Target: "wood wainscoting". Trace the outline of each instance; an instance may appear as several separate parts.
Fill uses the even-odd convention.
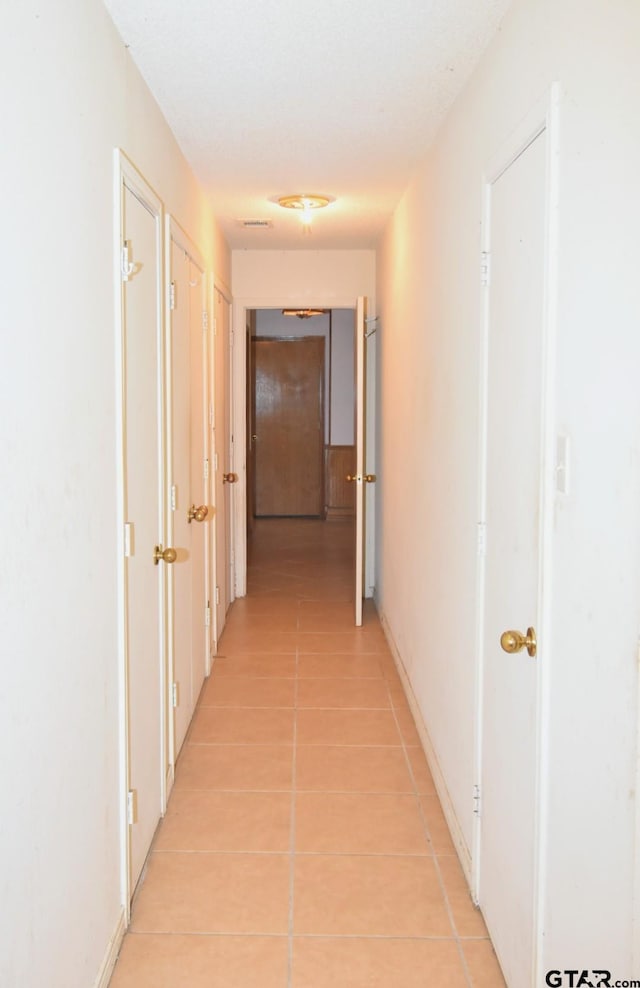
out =
[[[327,520],[340,517],[353,515],[355,511],[355,485],[346,480],[346,475],[355,473],[355,447],[351,445],[327,445],[325,449],[325,510]]]

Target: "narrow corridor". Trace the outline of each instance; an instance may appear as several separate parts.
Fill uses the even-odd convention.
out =
[[[110,988],[497,988],[504,985],[481,916],[472,905],[394,663],[373,607],[368,605],[363,629],[353,628],[350,524],[270,520],[257,523],[251,549],[248,597],[233,604],[212,673],[205,685],[179,763],[167,813],[158,831]]]

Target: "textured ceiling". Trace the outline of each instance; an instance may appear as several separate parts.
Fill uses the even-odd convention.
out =
[[[142,74],[163,111],[188,161],[208,192],[230,246],[256,248],[353,248],[374,246],[388,218],[423,157],[442,120],[498,26],[510,0],[200,0],[104,0],[107,7]],[[337,201],[314,216],[311,236],[303,236],[299,216],[270,202],[275,196],[301,192],[329,193]],[[241,219],[272,219],[272,229],[243,231],[237,221]]]

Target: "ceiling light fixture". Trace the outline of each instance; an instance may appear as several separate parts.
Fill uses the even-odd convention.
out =
[[[307,232],[310,228],[313,210],[324,208],[334,201],[334,198],[326,195],[312,194],[296,194],[280,197],[276,200],[279,205],[284,208],[298,210],[300,213],[303,226]]]
[[[305,309],[283,309],[281,313],[285,316],[295,316],[300,319],[305,319],[320,315],[326,314],[328,310],[324,309],[316,309],[309,308]]]

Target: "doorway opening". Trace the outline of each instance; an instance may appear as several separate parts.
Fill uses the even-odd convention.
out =
[[[278,309],[247,310],[246,365],[247,533],[250,540],[256,518],[305,517],[327,520],[353,520],[355,506],[354,487],[345,478],[355,472],[354,417],[355,406],[353,309],[326,309],[297,319]]]

